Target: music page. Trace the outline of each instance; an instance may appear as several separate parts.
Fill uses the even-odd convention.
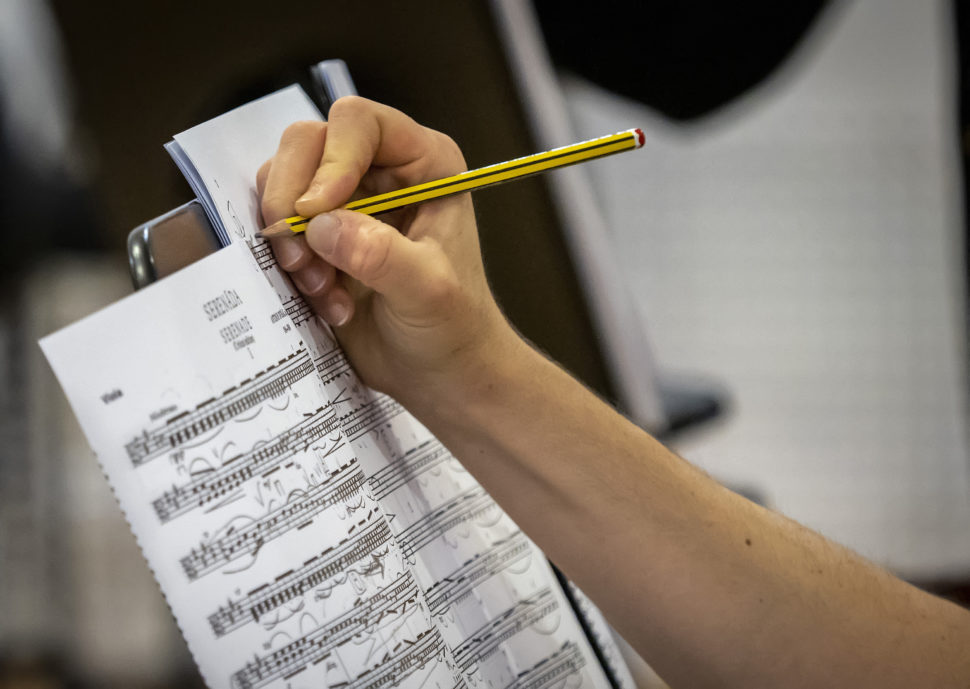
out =
[[[385,516],[367,488],[363,473],[313,364],[311,353],[245,246],[232,246],[43,340],[42,345],[109,480],[209,687],[316,687],[337,685],[365,689],[394,685],[453,689],[457,677],[414,579],[393,542]]]
[[[195,192],[209,196],[230,241],[248,246],[306,341],[321,380],[337,409],[345,436],[354,449],[376,497],[387,512],[391,526],[446,643],[469,685],[492,689],[545,689],[549,687],[607,687],[611,682],[602,668],[605,664],[614,682],[625,688],[634,684],[599,613],[587,603],[580,617],[543,554],[453,456],[428,430],[393,399],[367,388],[358,378],[328,329],[310,312],[310,308],[276,264],[268,243],[254,234],[261,226],[254,173],[272,154],[287,123],[309,118],[306,94],[292,86],[176,135],[169,149],[190,181],[201,186]]]

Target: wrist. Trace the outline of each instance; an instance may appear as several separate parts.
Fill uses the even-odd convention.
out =
[[[415,395],[404,393],[401,402],[423,423],[437,433],[455,429],[471,431],[475,425],[476,410],[501,406],[503,397],[514,394],[514,383],[522,380],[534,357],[542,358],[514,329],[496,307],[479,329],[474,341],[452,353],[446,366],[426,377],[420,394]]]

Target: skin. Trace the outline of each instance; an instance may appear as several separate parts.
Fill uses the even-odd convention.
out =
[[[341,99],[331,108],[329,123],[300,122],[285,130],[277,155],[259,170],[258,183],[266,225],[296,213],[313,217],[305,236],[273,240],[276,256],[321,317],[329,322],[365,383],[396,398],[440,438],[517,522],[600,607],[610,622],[666,681],[676,687],[970,687],[970,612],[911,586],[812,531],[728,491],[627,420],[521,339],[500,312],[485,280],[471,200],[467,195],[435,201],[379,219],[335,209],[357,196],[382,192],[464,171],[465,165],[456,143],[391,108],[356,97]]]

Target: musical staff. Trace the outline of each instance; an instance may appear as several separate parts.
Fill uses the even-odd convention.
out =
[[[530,598],[520,601],[471,633],[461,645],[454,649],[454,657],[462,671],[466,672],[474,665],[483,661],[497,651],[500,645],[520,632],[536,623],[559,608],[559,603],[549,587],[542,589]]]
[[[202,543],[179,560],[189,580],[195,580],[238,558],[255,554],[267,543],[293,529],[302,528],[327,508],[348,499],[359,491],[363,483],[363,477],[358,465],[355,461],[341,467],[329,480],[311,488],[301,499],[289,502],[273,510],[264,517],[238,529],[230,529],[227,534],[211,543]]]
[[[324,385],[330,384],[343,375],[352,374],[352,368],[349,361],[342,351],[339,348],[335,348],[323,354],[314,361],[319,375]]]
[[[429,608],[433,616],[443,614],[453,605],[458,603],[471,593],[475,586],[512,565],[528,559],[533,554],[533,548],[530,542],[520,531],[507,538],[495,543],[490,549],[478,554],[464,563],[460,567],[432,585],[425,592]]]
[[[264,239],[253,239],[248,241],[252,253],[260,269],[265,272],[272,269],[276,264],[275,258],[273,254],[270,242]]]
[[[351,566],[369,557],[391,539],[390,530],[382,517],[367,526],[353,537],[342,540],[337,546],[329,548],[306,561],[300,569],[288,571],[269,583],[254,589],[241,599],[231,601],[208,616],[209,623],[216,636],[222,636],[248,623],[257,621],[265,614],[303,595],[308,591],[347,571]],[[366,563],[363,575],[381,566],[376,558]]]
[[[490,496],[480,486],[468,490],[460,494],[439,508],[421,518],[398,535],[399,545],[404,556],[409,559],[413,558],[414,554],[436,538],[440,537],[453,527],[476,518],[486,512],[499,509]]]
[[[453,457],[447,449],[436,439],[431,439],[413,448],[409,449],[401,459],[392,463],[385,468],[373,474],[368,480],[369,485],[373,488],[376,499],[380,500],[389,495],[405,484]]]
[[[301,295],[297,294],[282,303],[287,314],[291,319],[295,326],[299,327],[313,318],[314,314],[312,308],[309,304]]]
[[[585,659],[575,641],[568,641],[559,649],[548,657],[541,660],[530,669],[520,674],[514,681],[507,685],[504,689],[547,689],[566,677],[579,671],[585,664]]]
[[[314,371],[310,357],[305,349],[300,349],[261,372],[235,386],[224,391],[220,397],[207,400],[199,404],[194,411],[186,411],[168,420],[164,425],[146,431],[124,445],[132,465],[139,466],[223,424],[266,400],[276,397],[296,382]]]
[[[405,641],[398,645],[398,651],[379,666],[363,673],[354,681],[346,685],[343,689],[381,689],[401,683],[411,674],[445,653],[446,648],[439,632],[435,627],[418,635],[415,641]]]
[[[346,436],[351,440],[355,440],[369,433],[382,424],[400,414],[406,413],[401,405],[389,396],[375,393],[376,397],[371,401],[363,404],[352,411],[342,415],[343,429]]]
[[[256,689],[279,678],[288,679],[312,665],[320,662],[328,657],[342,645],[361,635],[370,634],[380,626],[385,617],[392,615],[401,615],[417,604],[418,592],[412,578],[406,575],[401,575],[389,585],[373,596],[356,604],[349,611],[333,618],[308,634],[263,657],[258,657],[233,674],[231,680],[232,686],[241,689]],[[382,669],[391,665],[385,664]]]
[[[313,414],[276,436],[273,441],[245,453],[229,458],[217,469],[201,472],[185,485],[174,486],[151,503],[160,520],[164,523],[180,515],[231,493],[254,476],[266,476],[286,461],[301,452],[306,452],[310,445],[338,429],[339,420],[332,406],[319,407]]]

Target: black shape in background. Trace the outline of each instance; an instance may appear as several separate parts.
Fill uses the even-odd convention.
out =
[[[551,56],[556,64],[610,90],[641,102],[676,120],[690,120],[707,114],[756,86],[792,53],[827,4],[826,0],[755,0],[739,3],[727,3],[716,0],[658,0],[635,2],[611,2],[594,9],[583,3],[564,3],[553,0],[534,0]]]

